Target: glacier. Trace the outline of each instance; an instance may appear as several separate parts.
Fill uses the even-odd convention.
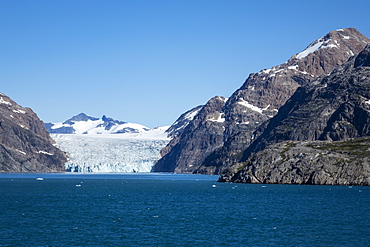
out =
[[[102,173],[121,172],[151,172],[152,168],[161,157],[160,152],[172,139],[181,134],[184,129],[200,110],[203,106],[198,106],[181,115],[172,126],[157,127],[152,129],[140,124],[119,121],[105,116],[98,118],[81,113],[63,122],[53,123],[45,123],[45,128],[49,131],[50,135],[55,141],[55,146],[67,153],[69,158],[65,164],[65,168],[67,172],[93,173],[98,172]]]
[[[164,130],[152,131],[143,135],[116,134],[102,135],[52,134],[50,135],[56,141],[56,146],[68,154],[69,158],[65,164],[66,172],[79,172],[83,173],[98,172],[102,173],[119,172],[150,172],[154,164],[160,157],[160,151],[170,140],[161,134]]]

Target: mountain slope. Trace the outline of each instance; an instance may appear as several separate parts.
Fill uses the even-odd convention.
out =
[[[194,164],[198,164],[203,161],[201,160],[212,152],[214,147],[219,147],[223,144],[222,126],[217,123],[224,121],[220,113],[219,113],[225,103],[226,99],[222,97],[214,97],[203,106],[193,120],[188,123],[179,136],[171,140],[169,144],[164,148],[165,152],[161,152],[166,154],[155,164],[154,169],[155,172],[169,172],[188,173],[192,172]]]
[[[352,56],[360,52],[370,41],[354,28],[349,28],[333,31],[310,44],[305,50],[291,57],[286,63],[251,74],[242,86],[226,101],[214,103],[215,97],[207,103],[208,107],[207,114],[199,112],[190,123],[176,142],[176,146],[170,142],[164,155],[155,166],[155,171],[160,171],[220,174],[223,169],[237,160],[236,156],[247,147],[256,138],[255,131],[261,124],[276,115],[278,110],[295,91],[299,86],[308,84],[324,74],[328,74],[339,65],[344,63]]]
[[[50,137],[43,124],[34,112],[29,108],[22,107],[5,95],[0,93],[0,172],[57,172],[64,171],[64,164],[67,159],[66,155],[57,148],[53,146],[54,142]]]
[[[280,112],[259,130],[262,134],[246,149],[239,163],[223,173],[219,181],[278,183],[343,184],[370,185],[370,162],[368,154],[369,149],[370,119],[370,44],[361,53],[333,71],[330,75],[320,78],[311,84],[299,88],[295,93],[279,111]],[[317,142],[318,139],[325,142]]]

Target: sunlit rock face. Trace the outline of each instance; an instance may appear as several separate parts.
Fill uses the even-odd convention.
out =
[[[356,185],[370,185],[370,167],[369,156],[370,144],[369,140],[370,132],[370,65],[366,62],[370,60],[370,44],[363,51],[336,69],[329,75],[322,77],[311,83],[299,88],[294,94],[280,109],[278,114],[259,128],[260,135],[244,152],[238,161],[223,171],[220,181],[259,183],[327,184]]]
[[[227,99],[220,97],[213,98],[206,105],[208,110],[200,111],[178,137],[169,143],[163,156],[155,166],[155,170],[160,171],[215,174],[220,174],[224,168],[238,161],[240,155],[260,134],[256,131],[259,126],[276,115],[279,109],[294,93],[298,87],[309,84],[321,76],[328,74],[334,69],[345,62],[351,57],[359,53],[370,41],[354,28],[347,28],[333,31],[313,42],[301,52],[293,56],[286,62],[280,65],[251,74],[242,86]]]
[[[0,94],[0,172],[61,172],[65,170],[64,165],[67,159],[66,154],[54,146],[54,142],[50,137],[42,122],[30,108],[25,108],[19,105],[4,94]]]

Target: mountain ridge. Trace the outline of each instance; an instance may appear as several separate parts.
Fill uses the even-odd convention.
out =
[[[277,114],[278,110],[293,94],[297,88],[313,81],[323,74],[328,74],[339,65],[347,61],[351,56],[360,52],[370,41],[357,30],[353,28],[348,28],[332,31],[308,45],[303,51],[294,55],[286,62],[268,69],[264,69],[257,73],[252,73],[240,88],[233,93],[229,99],[214,105],[215,97],[208,102],[208,109],[206,114],[199,114],[188,124],[194,128],[187,127],[178,139],[169,143],[165,154],[156,164],[155,171],[164,171],[184,173],[195,173],[220,174],[224,168],[236,161],[235,156],[244,150],[256,138],[255,131],[262,123],[270,119]],[[209,130],[201,126],[212,126]]]
[[[0,93],[0,172],[61,172],[65,171],[64,164],[67,160],[66,154],[54,146],[55,143],[46,130],[42,122],[33,111],[31,108],[26,108],[19,105],[9,97],[4,94]]]
[[[364,50],[328,75],[320,77],[314,82],[299,88],[295,93],[280,109],[278,114],[261,127],[259,136],[244,152],[241,158],[221,174],[219,181],[258,183],[328,184],[353,185],[370,185],[370,161],[368,157],[370,134],[370,62],[370,45],[367,45]]]
[[[140,124],[124,122],[124,121],[115,120],[104,115],[100,118],[89,116],[84,113],[80,113],[65,121],[56,123],[45,123],[45,126],[49,133],[62,134],[112,134],[135,133],[139,133],[144,132],[150,130],[150,128]]]

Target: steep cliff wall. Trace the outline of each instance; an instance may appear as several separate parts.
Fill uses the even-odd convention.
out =
[[[213,108],[208,117],[196,116],[193,121],[189,123],[189,128],[168,145],[165,149],[164,156],[158,161],[155,171],[220,174],[222,170],[238,160],[241,152],[246,149],[257,136],[259,132],[255,132],[260,125],[276,115],[279,108],[283,105],[299,86],[305,85],[315,80],[321,75],[330,73],[333,69],[347,61],[350,57],[360,52],[370,41],[354,28],[349,28],[333,31],[313,42],[303,51],[291,57],[287,62],[269,69],[265,69],[257,73],[251,74],[242,86],[226,101],[220,102]],[[206,104],[210,107],[214,104],[213,99]]]
[[[0,172],[57,172],[64,171],[64,164],[67,160],[66,155],[57,148],[53,146],[54,141],[50,138],[49,134],[46,130],[43,123],[30,108],[23,108],[4,94],[0,94]]]

